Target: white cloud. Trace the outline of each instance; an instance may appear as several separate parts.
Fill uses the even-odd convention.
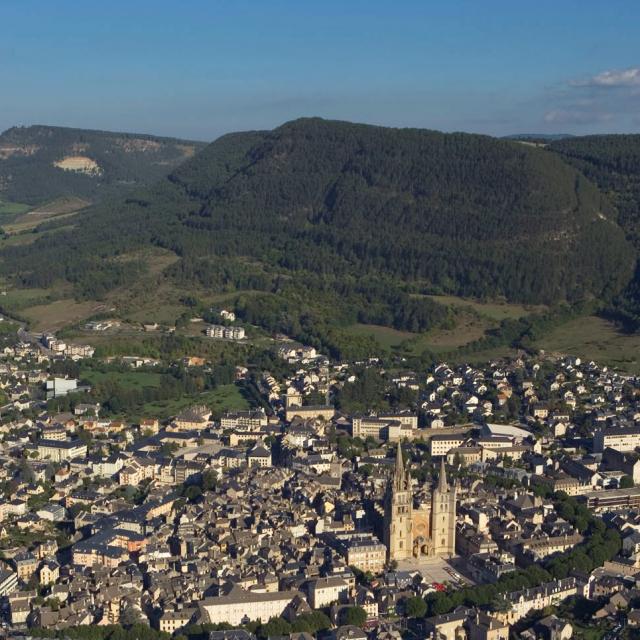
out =
[[[607,70],[585,79],[574,80],[568,83],[573,87],[597,87],[608,88],[631,87],[640,87],[640,67],[631,67],[631,68],[620,70]]]
[[[552,129],[581,131],[588,130],[634,130],[637,126],[635,120],[640,114],[640,66],[623,69],[608,69],[583,78],[567,81],[564,87],[558,88],[553,95],[549,96],[552,100],[543,115],[543,122]]]

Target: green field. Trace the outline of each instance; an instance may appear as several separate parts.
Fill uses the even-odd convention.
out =
[[[160,373],[131,371],[123,372],[114,371],[104,372],[86,368],[80,371],[80,379],[87,380],[93,385],[108,381],[116,382],[128,387],[142,388],[147,387],[159,387],[162,377]]]
[[[13,215],[22,214],[31,209],[31,206],[26,204],[12,202],[8,202],[0,200],[0,215]]]
[[[85,301],[79,302],[73,299],[62,299],[24,308],[20,314],[29,322],[31,328],[37,331],[57,331],[70,324],[79,322],[95,314],[104,312],[108,309],[104,304],[93,301]]]
[[[525,305],[502,302],[482,302],[455,296],[435,295],[431,295],[430,298],[444,305],[462,309],[471,309],[478,314],[491,320],[499,322],[505,319],[517,319],[532,313],[538,313],[544,311],[546,307],[539,305]]]
[[[39,305],[48,304],[57,297],[53,289],[30,288],[32,289],[9,289],[3,290],[3,294],[0,298],[0,303],[9,313],[14,312],[18,313],[27,308]]]
[[[630,335],[619,332],[614,324],[596,316],[586,316],[571,320],[551,331],[536,343],[535,347],[549,354],[576,355],[584,360],[593,360],[600,365],[605,365],[630,374],[640,374],[640,335]],[[463,362],[471,364],[483,364],[490,360],[516,356],[516,350],[506,345],[494,349],[450,357],[452,363]]]
[[[382,348],[389,349],[398,348],[402,345],[410,353],[418,355],[427,349],[437,353],[450,351],[467,344],[482,337],[490,324],[480,319],[464,316],[459,319],[457,326],[453,329],[434,329],[425,333],[414,333],[396,330],[392,328],[376,325],[354,324],[346,330],[354,336],[366,336],[375,339]]]
[[[619,332],[613,324],[601,318],[593,316],[587,316],[570,321],[554,330],[538,342],[536,346],[549,352],[575,355],[587,360],[593,360],[599,364],[618,368],[629,373],[636,374],[640,373],[640,334],[629,335]]]
[[[39,233],[32,232],[32,233],[15,234],[2,236],[0,239],[0,247],[25,246],[34,243],[40,237]]]
[[[249,408],[249,404],[235,384],[220,386],[214,390],[205,392],[197,396],[189,396],[171,400],[146,404],[139,412],[139,417],[149,417],[166,418],[177,414],[190,406],[198,404],[203,404],[211,408],[216,416],[227,410],[243,410]]]
[[[498,321],[507,318],[517,318],[527,314],[542,311],[544,307],[527,307],[509,304],[468,302],[458,298],[438,296],[439,302],[458,306],[461,312],[457,318],[457,326],[452,330],[436,329],[419,335],[379,326],[358,324],[349,327],[349,332],[355,335],[372,337],[384,348],[391,349],[403,346],[411,353],[416,355],[427,349],[437,354],[442,353],[453,362],[467,362],[471,364],[480,364],[493,359],[515,356],[516,350],[507,345],[486,351],[456,355],[454,350],[482,337],[487,329],[496,326]],[[536,343],[536,347],[547,352],[578,356],[585,360],[593,360],[599,364],[613,367],[632,374],[640,374],[640,335],[629,335],[619,332],[614,324],[596,316],[587,316],[572,320],[558,327]],[[464,306],[470,306],[480,315],[464,313]]]
[[[505,319],[515,319],[545,310],[543,306],[530,306],[500,302],[481,302],[454,296],[435,296],[428,296],[443,305],[452,307],[456,312],[456,326],[452,329],[436,329],[420,334],[396,330],[392,328],[374,325],[355,324],[348,328],[349,333],[358,336],[367,336],[376,340],[383,348],[394,349],[404,345],[410,353],[419,354],[427,349],[437,353],[445,353],[455,350],[483,337],[486,331]]]
[[[348,333],[358,337],[362,336],[374,338],[380,345],[386,348],[393,348],[398,346],[405,341],[411,339],[419,337],[420,334],[397,330],[392,328],[378,325],[370,325],[358,323],[347,328]]]
[[[76,212],[90,205],[92,203],[88,200],[72,196],[64,196],[33,209],[30,213],[35,217],[42,216],[45,220],[47,216],[54,216]]]

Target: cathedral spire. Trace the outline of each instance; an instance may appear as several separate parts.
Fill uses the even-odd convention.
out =
[[[396,461],[394,479],[396,486],[401,486],[404,481],[404,470],[403,457],[400,439],[397,446]]]
[[[440,472],[438,482],[438,491],[443,492],[443,493],[448,491],[448,485],[446,475],[445,460],[444,455],[441,459]]]

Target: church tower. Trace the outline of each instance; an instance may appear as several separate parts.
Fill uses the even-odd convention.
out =
[[[433,555],[443,557],[455,555],[456,513],[456,485],[449,486],[447,482],[444,457],[442,457],[438,483],[432,494],[431,521],[431,543],[433,551]]]
[[[384,509],[384,535],[389,561],[406,559],[412,557],[413,549],[412,520],[413,500],[411,485],[411,478],[409,469],[404,469],[403,457],[400,442],[398,442],[394,475],[387,487]]]

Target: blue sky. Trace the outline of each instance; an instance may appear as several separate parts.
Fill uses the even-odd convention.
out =
[[[273,127],[296,117],[311,115],[387,125],[470,131],[500,135],[518,132],[562,132],[579,133],[640,131],[640,3],[635,0],[476,1],[276,0],[110,0],[106,2],[71,0],[0,0],[0,128],[37,123],[153,133],[210,140],[227,131]]]

